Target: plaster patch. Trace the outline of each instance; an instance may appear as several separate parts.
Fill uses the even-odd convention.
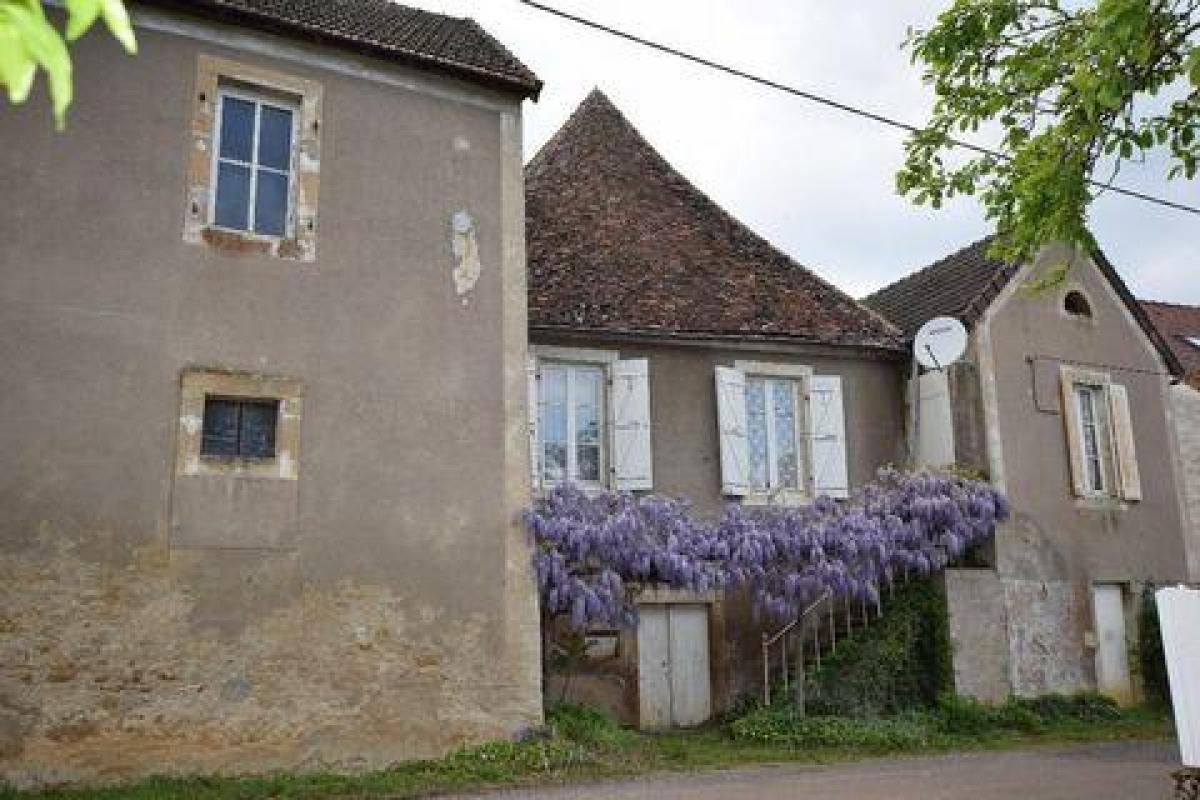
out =
[[[456,291],[466,305],[468,301],[465,295],[473,289],[481,274],[481,266],[474,219],[465,209],[454,213],[451,219],[452,235],[451,244],[453,253],[458,263],[452,273]]]
[[[461,152],[465,152],[471,150],[471,144],[469,140],[462,136],[455,137],[453,145],[455,150]]]

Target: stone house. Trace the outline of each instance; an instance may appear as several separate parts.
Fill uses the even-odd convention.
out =
[[[1187,537],[1189,581],[1200,582],[1200,307],[1161,302],[1142,301],[1141,305],[1182,366],[1184,380],[1171,385],[1172,417],[1182,472],[1182,488],[1185,493],[1188,520]]]
[[[141,52],[129,59],[106,36],[88,36],[74,47],[76,97],[66,133],[54,134],[40,103],[5,111],[0,120],[5,198],[0,213],[0,450],[0,778],[14,784],[116,780],[152,773],[378,766],[516,732],[542,723],[538,624],[528,538],[516,516],[529,502],[525,369],[526,346],[522,102],[539,94],[540,80],[476,24],[378,1],[197,0],[132,4]]]
[[[578,485],[689,498],[700,512],[715,514],[728,504],[801,504],[821,493],[839,497],[872,478],[880,466],[898,461],[902,436],[902,337],[894,327],[778,250],[718,206],[667,162],[602,93],[594,90],[526,167],[531,408],[538,409],[531,426],[531,474],[536,487],[567,480]],[[760,628],[743,597],[646,591],[637,631],[592,631],[589,661],[582,670],[548,675],[549,700],[570,699],[606,708],[620,718],[649,728],[697,724],[761,687]]]
[[[1011,501],[1014,518],[999,529],[986,569],[951,569],[946,576],[956,686],[959,693],[986,699],[1097,689],[1126,701],[1137,693],[1135,612],[1142,583],[1186,579],[1182,503],[1170,409],[1171,383],[1181,370],[1177,359],[1105,257],[1060,247],[1047,248],[1031,263],[1009,268],[990,259],[984,239],[871,295],[864,301],[913,336],[923,322],[938,316],[956,317],[970,329],[966,357],[947,369],[921,374],[910,394],[919,435],[913,449],[917,464],[954,464],[984,473]],[[1070,266],[1064,285],[1037,293],[1025,288],[1030,278],[1065,263]]]

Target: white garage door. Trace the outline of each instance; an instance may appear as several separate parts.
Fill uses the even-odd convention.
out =
[[[640,608],[638,634],[640,717],[641,727],[649,729],[697,725],[707,720],[711,714],[711,691],[709,667],[708,613],[707,606],[696,604],[671,604],[667,605],[645,605]]]

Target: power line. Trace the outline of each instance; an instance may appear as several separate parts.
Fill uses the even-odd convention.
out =
[[[591,29],[721,72],[855,116],[910,133],[919,133],[923,128],[891,117],[792,86],[681,50],[532,0],[517,0],[522,4],[543,12]],[[1200,215],[1200,207],[1190,205],[1092,179],[1087,179],[1088,184],[1106,191],[1192,214]],[[980,154],[994,157],[1009,161],[1011,157],[1001,152],[954,137],[947,137],[947,141],[954,146]]]

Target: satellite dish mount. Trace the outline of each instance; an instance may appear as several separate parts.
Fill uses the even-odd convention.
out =
[[[966,351],[968,336],[966,329],[958,319],[944,316],[931,319],[922,325],[914,339],[913,346],[915,359],[922,367],[940,371],[958,361]]]

